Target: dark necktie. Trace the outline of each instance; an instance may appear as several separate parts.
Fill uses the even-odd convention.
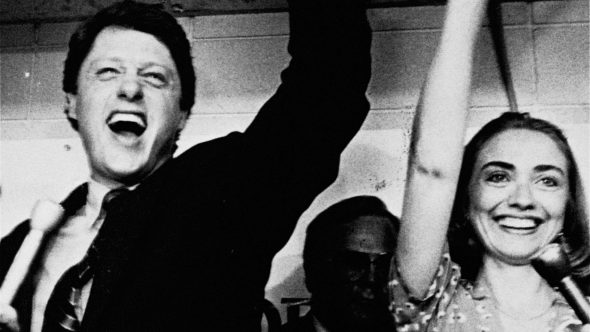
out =
[[[80,331],[81,319],[76,313],[76,309],[80,303],[83,288],[93,277],[97,259],[97,249],[94,241],[81,261],[67,270],[58,281],[50,297],[46,308],[42,332],[55,332]],[[127,189],[116,189],[108,192],[103,201],[101,213],[107,213],[112,200]]]

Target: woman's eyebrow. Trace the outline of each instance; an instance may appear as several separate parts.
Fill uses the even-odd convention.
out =
[[[549,164],[544,164],[533,167],[535,168],[533,169],[538,172],[550,171],[553,170],[558,172],[564,175],[566,174],[564,170],[561,168],[557,166]]]
[[[483,169],[490,167],[498,167],[510,170],[514,170],[515,168],[515,166],[514,165],[507,162],[499,161],[491,161],[486,163],[480,168]]]

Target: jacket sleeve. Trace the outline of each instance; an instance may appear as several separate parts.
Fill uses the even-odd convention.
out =
[[[265,216],[259,215],[256,223],[248,222],[251,231],[261,235],[275,234],[265,238],[280,248],[288,238],[297,220],[314,199],[336,179],[341,153],[360,128],[369,110],[369,104],[365,94],[370,77],[371,67],[370,47],[371,43],[371,32],[366,15],[365,2],[357,0],[296,0],[290,2],[290,39],[288,48],[291,58],[289,65],[281,74],[281,83],[276,92],[264,105],[243,135],[243,149],[248,155],[242,155],[241,170],[250,175],[237,180],[246,188],[258,188],[247,191],[249,196],[240,198],[246,213],[264,211]]]
[[[287,241],[298,219],[316,197],[334,181],[338,173],[340,154],[360,128],[369,110],[369,104],[365,94],[370,77],[371,61],[370,55],[371,33],[366,16],[365,3],[361,0],[295,0],[290,3],[290,38],[288,48],[291,58],[289,65],[281,74],[281,83],[274,95],[266,102],[244,133],[233,133],[225,137],[197,145],[176,158],[173,174],[182,174],[183,180],[175,185],[177,191],[196,193],[206,189],[209,198],[218,197],[223,203],[215,222],[218,228],[226,227],[234,247],[250,248],[253,256],[260,257],[259,252],[275,254]],[[265,264],[268,259],[257,259]]]
[[[299,164],[305,159],[305,164],[321,162],[339,155],[359,129],[369,110],[369,105],[365,93],[370,76],[370,54],[371,32],[366,17],[364,0],[315,0],[303,1],[290,1],[290,38],[288,49],[291,56],[290,64],[281,74],[281,85],[271,99],[264,105],[255,119],[246,131],[246,142],[248,149],[264,159],[271,168],[289,169],[288,164]]]

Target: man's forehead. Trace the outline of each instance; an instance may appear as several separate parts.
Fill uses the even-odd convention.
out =
[[[137,30],[116,26],[108,26],[101,30],[96,37],[86,59],[91,58],[98,57],[118,58],[133,57],[139,59],[151,59],[174,63],[169,48],[155,36],[151,34]]]
[[[373,253],[392,252],[395,246],[395,236],[393,228],[389,219],[382,216],[367,215],[356,218],[354,221],[341,226],[339,233],[340,241],[340,245],[344,249],[362,252]]]

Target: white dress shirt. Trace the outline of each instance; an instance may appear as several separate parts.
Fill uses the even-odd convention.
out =
[[[31,332],[41,332],[46,305],[53,290],[59,279],[67,269],[81,261],[97,234],[104,220],[105,214],[101,212],[101,205],[104,197],[109,192],[109,188],[91,179],[88,183],[88,192],[86,204],[64,222],[55,235],[49,240],[47,249],[43,254],[41,266],[36,277],[37,286],[32,298]],[[80,307],[76,309],[78,316],[82,317],[90,292],[92,280],[83,288]]]

